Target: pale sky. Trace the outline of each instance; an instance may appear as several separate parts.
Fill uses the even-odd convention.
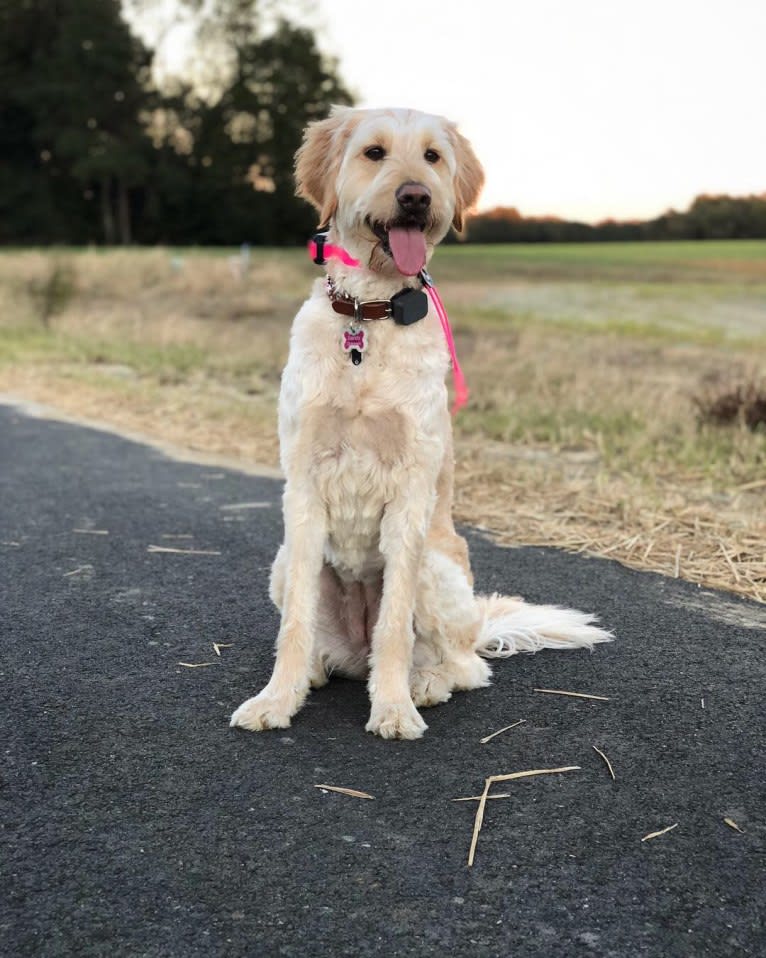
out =
[[[698,193],[766,193],[766,0],[448,0],[273,0],[271,8],[306,22],[316,30],[321,48],[339,59],[341,75],[364,107],[404,106],[442,114],[459,123],[485,166],[487,182],[479,207],[517,206],[524,215],[552,214],[571,219],[648,218],[672,207],[683,209]],[[169,40],[180,54],[183,44],[183,26]],[[159,9],[172,10],[175,0],[160,0]]]
[[[314,22],[320,24],[321,47],[339,57],[342,76],[358,95],[362,106],[408,106],[449,116],[469,136],[486,169],[487,181],[480,206],[511,205],[530,215],[546,213],[589,220],[654,216],[671,206],[683,208],[701,192],[766,193],[766,0],[425,0],[320,0]]]

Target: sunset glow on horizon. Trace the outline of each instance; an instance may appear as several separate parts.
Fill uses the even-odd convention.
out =
[[[410,106],[453,118],[472,141],[485,166],[487,182],[479,207],[513,206],[526,216],[545,215],[590,221],[651,218],[672,207],[683,210],[698,193],[766,193],[766,4],[749,0],[695,2],[647,0],[639,6],[604,0],[514,2],[427,0],[389,0],[384,7],[347,0],[325,0],[310,20],[320,23],[319,38],[324,50],[338,57],[342,76],[358,97],[360,106]]]

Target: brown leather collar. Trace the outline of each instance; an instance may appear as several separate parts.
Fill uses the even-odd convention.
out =
[[[361,301],[328,288],[328,295],[330,299],[332,309],[337,313],[359,320],[376,320],[390,318],[392,314],[390,300]]]
[[[428,312],[428,297],[422,289],[404,288],[392,296],[390,300],[379,300],[361,301],[338,289],[332,279],[327,277],[327,292],[333,311],[351,318],[353,324],[365,320],[391,319],[396,325],[408,326],[424,318]],[[424,272],[420,280],[426,285],[430,280]]]

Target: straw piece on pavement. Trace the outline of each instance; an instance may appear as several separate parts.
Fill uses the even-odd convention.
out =
[[[498,735],[506,731],[526,722],[526,719],[521,719],[479,740],[481,744],[485,744],[493,738]]]
[[[224,504],[219,507],[221,511],[238,511],[243,510],[267,508],[273,504],[269,501],[254,501],[250,502],[247,502]]]
[[[491,776],[486,779],[484,789],[480,797],[476,813],[471,844],[468,857],[468,867],[472,867],[479,835],[482,826],[488,794],[493,783],[521,778],[579,770],[579,765],[547,769],[536,769]]]
[[[723,821],[731,828],[741,834],[745,834],[744,830],[732,819],[729,817],[724,817]]]
[[[488,777],[485,781],[484,789],[478,803],[468,858],[468,867],[472,867],[474,862],[475,853],[478,841],[479,834],[482,826],[488,794],[492,784],[492,777]]]
[[[645,842],[651,840],[664,834],[678,827],[678,823],[674,823],[674,824],[663,829],[649,833],[642,838],[640,842]]]
[[[482,796],[469,796],[467,797],[461,797],[450,799],[454,802],[480,801]],[[487,800],[499,799],[511,797],[511,793],[497,793],[499,794],[488,795]]]
[[[352,797],[363,799],[373,800],[374,796],[362,791],[354,789],[324,784],[315,784],[314,787],[325,791],[334,792]]]
[[[545,689],[539,688],[534,688],[533,691],[548,694],[553,694],[574,697],[596,700],[603,701],[608,701],[611,700],[607,697],[597,695],[560,690]]]
[[[193,555],[203,555],[220,556],[222,552],[215,550],[181,549],[172,547],[159,546],[150,544],[147,548],[147,552],[152,553],[167,553]]]
[[[611,763],[609,759],[604,752],[594,745],[591,747],[599,754],[606,764],[612,779],[616,781],[616,777]]]

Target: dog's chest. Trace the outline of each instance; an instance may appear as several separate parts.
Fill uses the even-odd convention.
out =
[[[402,486],[406,469],[411,460],[412,430],[403,414],[395,410],[345,410],[325,405],[312,413],[312,471],[317,490],[324,504],[328,522],[327,559],[343,574],[350,578],[359,579],[380,568],[382,563],[379,550],[380,526],[385,506]]]
[[[365,327],[369,337],[360,366],[342,348],[343,320],[330,310],[325,294],[307,302],[296,318],[287,367],[283,376],[280,400],[280,438],[283,468],[289,481],[321,499],[328,525],[326,557],[345,578],[362,579],[383,566],[379,547],[381,523],[386,505],[405,494],[411,477],[416,470],[434,474],[443,450],[446,354],[438,329],[423,322],[404,329],[384,320]]]

